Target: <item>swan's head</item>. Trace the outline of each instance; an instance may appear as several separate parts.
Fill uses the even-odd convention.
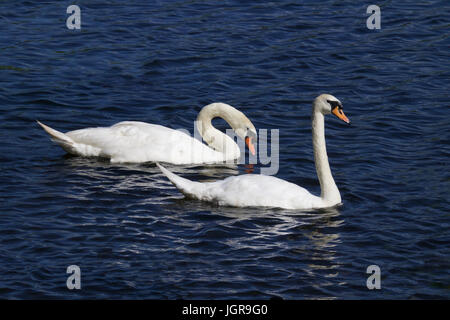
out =
[[[331,114],[331,113],[343,121],[349,124],[351,122],[344,113],[343,110],[343,106],[341,102],[337,98],[332,95],[328,94],[321,94],[315,99],[314,103],[314,107],[316,111],[320,111],[323,115]]]

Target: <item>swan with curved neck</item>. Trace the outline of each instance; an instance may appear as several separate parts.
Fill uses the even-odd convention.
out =
[[[290,209],[315,209],[335,206],[341,203],[341,196],[332,175],[327,156],[325,138],[324,115],[333,114],[346,123],[351,123],[343,112],[342,103],[332,95],[322,94],[313,101],[312,122],[312,137],[315,163],[317,174],[321,188],[321,195],[317,196],[312,194],[305,189],[297,185],[275,177],[262,175],[250,174],[229,177],[223,180],[203,183],[190,181],[174,174],[157,163],[159,167],[172,183],[186,196],[200,200],[214,202],[220,205],[225,205],[242,207],[251,206],[276,207]]]
[[[213,103],[204,107],[199,114],[196,122],[198,130],[208,146],[184,132],[158,125],[135,121],[126,121],[118,123],[110,127],[87,128],[63,133],[53,129],[37,121],[42,128],[50,135],[52,140],[62,147],[68,153],[81,156],[108,158],[113,163],[165,162],[175,164],[191,164],[214,163],[232,160],[240,158],[240,149],[233,139],[212,126],[211,119],[218,117],[223,118],[231,127],[239,138],[245,141],[250,151],[254,154],[255,150],[253,144],[256,137],[256,129],[249,119],[240,111],[226,103]]]

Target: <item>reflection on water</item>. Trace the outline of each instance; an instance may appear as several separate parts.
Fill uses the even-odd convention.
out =
[[[323,298],[330,299],[338,296],[330,294],[327,288],[336,286],[336,282],[332,279],[339,279],[341,263],[338,248],[342,241],[338,230],[344,223],[338,208],[322,209],[318,211],[301,211],[267,208],[248,208],[220,207],[191,200],[177,199],[170,208],[175,213],[189,212],[210,211],[206,214],[222,217],[215,229],[223,230],[224,234],[220,238],[232,251],[235,257],[238,251],[244,256],[250,252],[257,252],[253,262],[246,261],[246,265],[250,268],[258,268],[270,262],[277,262],[280,268],[290,269],[289,265],[296,265],[294,273],[289,277],[292,286],[301,288],[303,277],[315,277],[315,293],[308,294],[304,297],[321,299]],[[183,218],[183,225],[204,230],[205,225],[199,224],[197,218],[195,225],[191,225]],[[340,280],[338,286],[345,286],[347,282]],[[279,291],[275,290],[273,295],[284,295]],[[277,281],[276,273],[270,281]],[[195,239],[195,242],[202,241],[201,237]]]

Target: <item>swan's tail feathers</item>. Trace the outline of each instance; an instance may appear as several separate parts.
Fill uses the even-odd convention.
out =
[[[63,133],[51,128],[48,126],[44,124],[39,121],[36,122],[50,135],[52,141],[53,141],[62,147],[66,152],[71,153],[76,153],[75,148],[75,142],[68,136]]]
[[[163,173],[177,189],[181,192],[187,197],[197,199],[202,199],[203,193],[206,187],[203,183],[197,182],[192,181],[181,177],[173,173],[158,163],[155,164],[160,168]]]

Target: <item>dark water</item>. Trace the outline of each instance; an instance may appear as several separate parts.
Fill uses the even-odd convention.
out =
[[[0,1],[0,149],[0,298],[132,298],[198,298],[371,299],[450,298],[449,223],[450,88],[449,51],[449,1],[378,1],[381,11],[381,30],[366,29],[367,3],[351,1],[282,1],[258,4],[236,1]],[[35,123],[36,118],[61,131],[101,125],[107,126],[123,120],[140,120],[193,131],[193,121],[202,106],[220,100],[242,109],[258,129],[280,129],[280,168],[276,176],[301,185],[316,193],[320,193],[313,162],[310,127],[311,100],[323,91],[340,98],[353,125],[349,127],[328,116],[326,125],[328,150],[333,173],[345,204],[337,209],[303,212],[276,209],[220,207],[186,199],[165,179],[153,164],[113,165],[105,161],[66,156]],[[220,179],[245,172],[246,166],[169,167],[183,176],[202,181]],[[66,29],[66,7],[75,3],[81,7],[81,31]],[[81,291],[66,289],[66,267],[75,264],[81,268]],[[366,267],[375,264],[381,268],[381,290],[366,289]]]

